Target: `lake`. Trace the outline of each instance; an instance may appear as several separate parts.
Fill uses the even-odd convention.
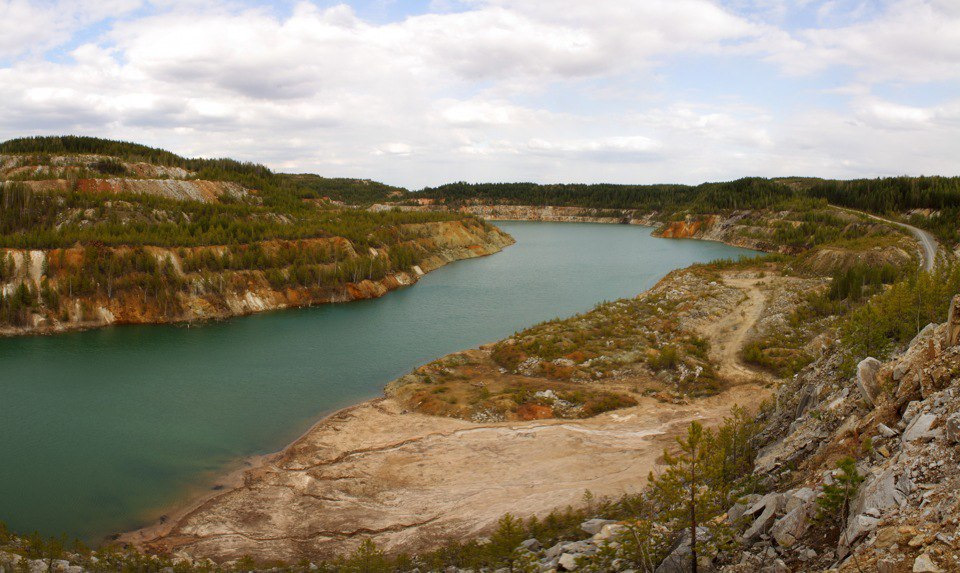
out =
[[[493,256],[454,263],[425,276],[418,284],[375,300],[268,313],[200,326],[124,326],[55,336],[0,339],[0,519],[17,532],[75,536],[96,544],[106,535],[139,527],[185,497],[210,488],[218,477],[249,456],[280,450],[326,413],[380,394],[383,385],[419,365],[446,354],[496,340],[541,321],[589,310],[598,302],[637,295],[672,270],[695,263],[754,253],[714,242],[653,238],[649,228],[623,225],[505,222],[496,224],[515,237],[517,244]]]

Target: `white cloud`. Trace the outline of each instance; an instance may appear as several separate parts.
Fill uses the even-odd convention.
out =
[[[0,58],[21,55],[0,73],[0,137],[53,132],[70,132],[138,140],[189,155],[226,156],[265,162],[285,170],[377,178],[414,187],[461,179],[571,181],[696,181],[756,174],[871,174],[882,157],[895,171],[918,165],[948,169],[960,143],[957,102],[890,101],[873,95],[876,82],[894,79],[905,86],[959,76],[960,11],[951,0],[892,0],[865,15],[821,9],[831,26],[795,31],[783,22],[798,8],[815,8],[810,0],[734,0],[726,6],[710,0],[466,0],[388,24],[371,23],[343,4],[325,8],[303,1],[286,14],[227,0],[211,3],[154,0],[152,9],[131,13],[135,0],[35,2],[0,0]],[[812,94],[832,90],[847,108],[786,107],[734,73],[723,86],[701,83],[693,93],[670,93],[671,80],[691,62],[755,63],[773,60],[783,71],[805,74]],[[41,60],[43,50],[75,44],[78,29],[117,16],[105,31],[91,34],[65,58]],[[819,70],[849,70],[840,86],[815,84]],[[717,73],[710,81],[727,81]]]
[[[773,48],[769,59],[780,64],[790,73],[811,73],[834,67],[846,68],[865,81],[925,82],[960,78],[960,4],[952,0],[898,0],[884,3],[886,9],[870,18],[843,26],[806,29],[794,34],[791,40]]]
[[[77,31],[84,27],[110,18],[123,16],[136,8],[142,3],[138,0],[0,0],[0,58],[7,58],[27,53],[38,53],[67,43]]]

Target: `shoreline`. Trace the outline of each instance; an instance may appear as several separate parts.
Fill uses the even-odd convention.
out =
[[[88,331],[109,327],[162,325],[191,327],[270,312],[312,307],[330,304],[341,304],[382,297],[396,290],[416,285],[422,277],[451,263],[493,255],[514,244],[515,240],[497,227],[494,233],[483,236],[483,241],[472,244],[449,244],[426,256],[420,263],[405,271],[397,271],[376,280],[365,279],[361,281],[344,283],[335,289],[339,294],[330,289],[309,295],[309,289],[261,290],[250,288],[243,293],[232,293],[232,297],[224,297],[222,304],[225,308],[192,316],[186,315],[173,319],[131,320],[127,318],[115,319],[115,314],[105,306],[100,307],[101,321],[60,321],[28,327],[0,326],[0,339],[21,337],[46,336]],[[198,302],[209,307],[209,302],[201,298],[183,301],[189,308]],[[80,299],[76,299],[76,304],[81,304]]]
[[[554,495],[574,506],[585,489],[610,497],[641,485],[672,438],[692,419],[720,420],[737,404],[754,410],[771,389],[761,375],[742,376],[720,394],[673,405],[647,396],[636,405],[587,418],[482,423],[409,412],[393,398],[385,395],[342,408],[317,420],[305,432],[277,452],[249,459],[231,476],[233,488],[210,492],[172,508],[167,520],[124,533],[119,540],[146,551],[227,560],[258,551],[250,544],[270,546],[259,555],[275,553],[292,558],[303,544],[305,553],[331,551],[331,547],[349,550],[360,537],[376,537],[378,545],[403,550],[429,548],[415,539],[422,537],[435,540],[441,535],[478,536],[503,513],[517,511],[509,506],[487,507],[459,500],[490,479],[477,480],[476,475],[497,476],[497,502],[502,497],[516,506],[538,508],[536,515],[556,509]],[[417,481],[396,485],[380,484],[398,478],[394,469],[373,481],[383,464],[393,466],[401,453],[409,457],[400,467],[417,462],[442,468],[465,455],[462,436],[480,431],[503,433],[496,442],[482,441],[475,446],[479,451],[498,450],[496,456],[468,457],[474,475],[447,486],[448,475],[435,476],[437,483]],[[570,479],[567,469],[545,485],[514,466],[504,467],[487,458],[520,459],[527,468],[550,468],[556,463],[522,445],[510,445],[516,434],[540,434],[550,432],[549,444],[566,465],[575,458],[580,477]],[[344,494],[357,488],[386,488],[394,496],[428,497],[424,502],[407,501],[401,509],[377,499]],[[305,533],[303,524],[293,516],[305,504],[316,508],[309,512],[321,533]],[[369,511],[348,521],[327,514]],[[616,445],[583,435],[617,435]],[[268,529],[257,529],[262,519],[283,522]],[[252,525],[243,521],[252,513],[265,515]],[[564,429],[581,435],[572,447]],[[336,483],[329,482],[331,474],[353,476]],[[446,509],[426,515],[433,502]],[[530,492],[539,488],[554,492],[552,497]],[[753,327],[745,322],[737,327],[745,334]],[[539,500],[536,504],[522,502],[532,495]],[[607,466],[592,457],[608,458]],[[510,471],[521,474],[512,478],[505,477]],[[590,464],[583,464],[582,457],[591,457]],[[457,516],[469,517],[469,525]],[[643,468],[635,467],[642,457]]]
[[[238,467],[226,473],[219,474],[212,487],[201,495],[185,497],[183,503],[175,503],[165,507],[170,510],[163,511],[159,519],[141,528],[109,535],[106,537],[121,543],[128,543],[136,545],[138,541],[135,536],[143,537],[149,535],[156,537],[164,535],[180,520],[207,503],[227,492],[243,485],[246,474],[262,468],[270,462],[282,456],[317,428],[331,419],[363,407],[373,405],[388,399],[383,395],[340,408],[322,416],[282,448],[273,452],[245,457],[237,460]]]
[[[378,536],[388,552],[429,549],[438,539],[482,535],[502,513],[511,512],[503,497],[513,498],[502,489],[507,487],[513,494],[541,499],[544,494],[533,491],[544,487],[551,496],[564,496],[558,507],[542,507],[530,514],[542,516],[559,507],[578,504],[585,490],[600,496],[614,496],[643,488],[647,473],[656,467],[663,451],[691,420],[704,420],[709,426],[719,422],[737,404],[756,410],[756,397],[769,395],[770,389],[756,384],[744,383],[732,386],[720,394],[684,405],[664,404],[653,398],[645,398],[639,405],[583,419],[553,419],[524,422],[511,421],[483,424],[404,411],[391,397],[374,398],[340,409],[318,420],[302,436],[275,453],[247,459],[243,466],[227,475],[232,482],[221,490],[213,491],[165,514],[168,519],[123,534],[116,540],[150,553],[168,553],[193,559],[210,558],[222,562],[253,553],[255,558],[266,557],[248,549],[212,555],[196,531],[206,527],[192,524],[205,513],[218,514],[218,506],[244,505],[244,511],[260,511],[242,501],[245,492],[253,496],[288,475],[298,480],[303,472],[321,471],[340,464],[380,463],[375,458],[391,457],[401,448],[421,448],[432,451],[460,448],[463,441],[478,440],[481,448],[496,447],[493,441],[509,446],[525,435],[547,441],[549,450],[564,450],[572,443],[606,444],[604,452],[590,446],[569,453],[589,460],[577,462],[575,475],[565,470],[563,480],[548,480],[552,484],[477,480],[474,466],[465,491],[449,497],[465,497],[467,501],[446,501],[457,509],[435,516],[408,515],[411,508],[399,510],[401,526],[391,522],[386,528],[352,521],[352,527],[327,530],[314,538],[326,546],[353,547],[363,538]],[[341,451],[331,458],[301,463],[305,451],[324,445],[325,437],[354,433],[364,427],[373,427],[372,434],[388,443]],[[514,445],[511,451],[474,459],[475,466],[493,463],[502,456],[510,464],[519,451],[529,454],[527,445]],[[611,484],[595,481],[607,466],[596,460],[616,455],[617,478]],[[230,546],[230,536],[244,539],[254,537],[225,525],[224,530],[210,536]],[[430,494],[418,486],[401,484],[401,490],[418,497]],[[499,504],[482,492],[490,488],[498,491]],[[399,435],[393,430],[413,425],[418,431]],[[342,522],[316,508],[317,518]],[[296,538],[286,539],[281,534],[272,541],[299,544]],[[326,498],[325,494],[304,493],[309,498]],[[538,468],[536,460],[527,460],[528,468]],[[380,521],[384,516],[373,515],[373,521]],[[526,516],[526,512],[513,510],[517,515]],[[482,518],[473,511],[486,512]],[[381,423],[387,419],[394,427]],[[367,511],[364,503],[358,511]],[[478,507],[481,498],[485,509]]]

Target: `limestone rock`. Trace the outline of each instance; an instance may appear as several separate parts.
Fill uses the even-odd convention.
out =
[[[793,491],[787,492],[783,511],[788,514],[797,508],[806,504],[816,499],[817,493],[810,488],[804,487]]]
[[[581,523],[580,528],[585,532],[591,535],[594,535],[600,532],[605,525],[615,524],[616,520],[611,520],[595,518]]]
[[[878,432],[884,437],[889,438],[896,436],[897,432],[886,425],[880,422],[877,427]]]
[[[913,489],[913,484],[907,476],[896,472],[894,468],[888,468],[877,476],[871,476],[866,479],[859,489],[850,509],[850,517],[863,513],[872,512],[882,512],[887,509],[904,504],[909,494]]]
[[[790,573],[790,568],[786,565],[784,561],[780,559],[775,559],[774,562],[764,567],[759,571],[762,573]]]
[[[868,357],[860,362],[857,367],[857,386],[862,396],[870,405],[874,405],[877,396],[879,392],[879,386],[875,376],[882,365],[880,361],[872,357]]]
[[[578,555],[569,553],[565,553],[560,556],[558,564],[564,570],[569,571],[573,571],[577,569],[577,561]]]
[[[913,338],[909,344],[909,348],[913,348],[922,343],[927,342],[929,338],[933,335],[937,327],[937,324],[929,323]]]
[[[950,347],[960,344],[960,295],[956,295],[952,300],[948,314],[948,318],[946,328],[945,346]]]
[[[691,570],[690,563],[691,555],[689,530],[685,530],[678,541],[674,545],[670,553],[656,569],[654,573],[687,573]],[[709,556],[703,555],[699,555],[705,561],[698,560],[698,570],[706,573],[714,570],[709,560]],[[709,531],[705,528],[697,527],[698,547],[701,540],[708,540],[710,536]]]
[[[541,547],[540,542],[534,538],[523,541],[520,545],[521,548],[531,552],[538,551]]]
[[[877,476],[870,475],[861,486],[850,508],[848,524],[847,528],[844,532],[843,543],[848,546],[867,533],[876,528],[879,523],[877,516],[882,515],[885,510],[906,504],[908,495],[913,490],[913,485],[908,476],[897,472],[894,468],[888,468]]]
[[[746,514],[751,515],[760,512],[749,528],[744,532],[743,537],[745,540],[750,541],[757,539],[760,535],[767,532],[773,524],[776,514],[782,508],[783,496],[775,493],[766,495],[752,507],[747,510]]]
[[[912,420],[905,430],[902,439],[904,443],[922,439],[930,439],[936,435],[932,432],[932,428],[938,419],[936,415],[929,413],[925,413],[917,416]]]
[[[592,540],[598,542],[608,541],[626,529],[626,526],[617,523],[613,523],[602,526],[604,527],[597,533],[593,535]]]
[[[960,413],[956,413],[948,418],[945,424],[945,436],[949,443],[960,443]]]
[[[938,566],[928,554],[922,554],[915,559],[912,571],[915,573],[942,573],[943,570]]]
[[[786,548],[793,546],[806,532],[809,527],[812,518],[815,513],[815,504],[811,502],[807,502],[794,508],[785,516],[775,522],[771,528],[771,534],[779,545]]]
[[[892,372],[892,378],[895,382],[899,382],[906,374],[909,370],[911,366],[910,362],[906,361],[900,361],[894,368]]]
[[[844,546],[851,546],[861,537],[874,530],[879,524],[880,520],[865,514],[859,514],[850,520],[841,540]]]

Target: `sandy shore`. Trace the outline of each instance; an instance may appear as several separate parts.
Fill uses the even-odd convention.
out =
[[[390,552],[413,552],[435,547],[448,538],[466,539],[488,533],[505,512],[525,517],[581,504],[586,490],[597,496],[617,496],[642,489],[664,451],[693,419],[708,425],[718,425],[735,404],[754,410],[769,394],[771,383],[741,364],[737,354],[770,304],[771,278],[748,275],[725,275],[724,282],[743,293],[722,321],[707,321],[697,329],[709,340],[721,373],[735,385],[717,395],[680,405],[644,396],[636,406],[585,419],[559,419],[481,423],[405,411],[399,402],[384,397],[344,409],[322,420],[281,452],[261,459],[231,480],[230,486],[175,512],[163,523],[124,535],[122,539],[150,551],[226,560],[244,557],[292,560],[348,552],[368,537]]]
[[[638,406],[583,420],[547,420],[517,423],[482,424],[405,412],[391,399],[377,399],[340,411],[322,421],[286,449],[243,473],[237,488],[220,492],[161,524],[125,535],[124,540],[153,551],[180,552],[193,556],[232,559],[247,555],[264,558],[296,560],[305,555],[326,555],[349,550],[368,536],[390,551],[427,549],[446,537],[461,538],[483,534],[505,513],[526,516],[580,503],[586,490],[598,496],[614,496],[641,489],[665,447],[695,418],[709,425],[720,422],[734,403],[755,407],[768,391],[747,383],[691,405],[671,405],[648,398]]]

